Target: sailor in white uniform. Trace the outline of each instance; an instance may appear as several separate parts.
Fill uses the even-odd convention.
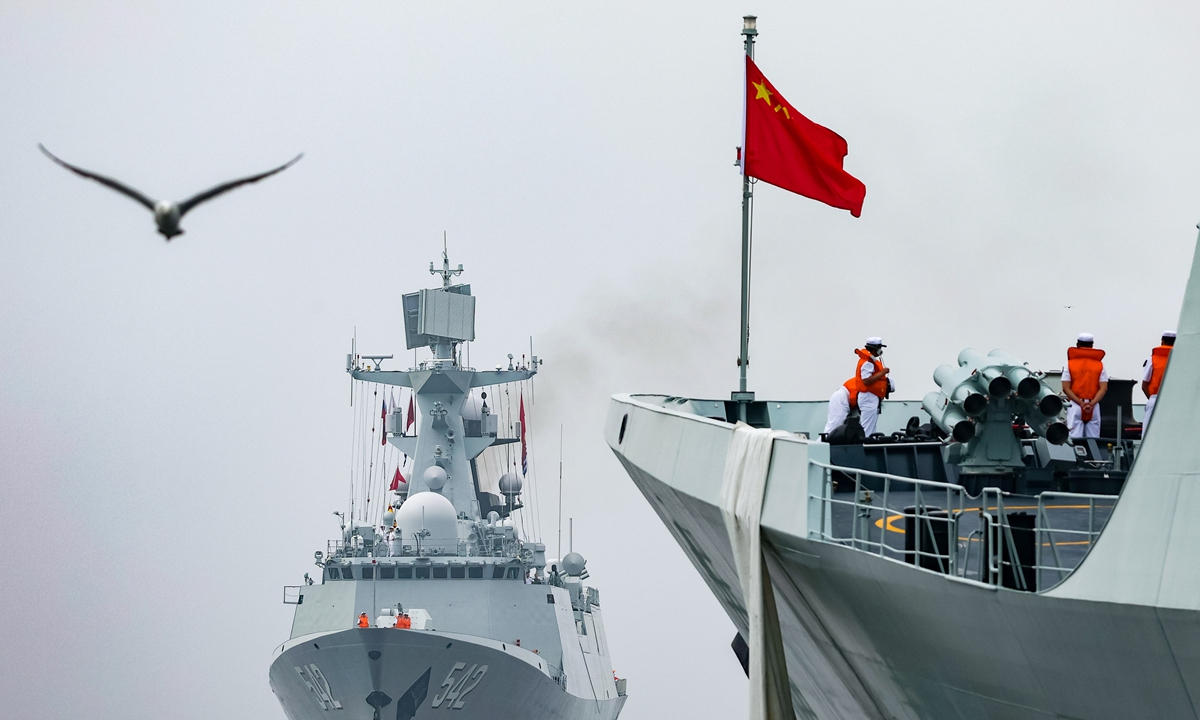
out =
[[[398,557],[402,555],[402,540],[403,542],[402,532],[399,528],[393,527],[387,531],[387,543],[389,552],[389,556]]]
[[[1143,392],[1147,397],[1143,421],[1143,432],[1148,425],[1156,404],[1157,397],[1166,368],[1169,357],[1176,339],[1176,333],[1172,331],[1162,333],[1160,346],[1153,349],[1151,356],[1144,364],[1144,371],[1141,385]]]
[[[879,336],[867,338],[864,350],[856,350],[859,360],[856,376],[847,381],[830,397],[825,434],[829,433],[844,423],[851,409],[852,391],[857,398],[857,403],[860,413],[860,422],[867,437],[875,432],[879,414],[882,397],[895,389],[889,376],[890,369],[883,365],[881,355],[885,346]]]
[[[1094,336],[1089,333],[1079,333],[1076,346],[1068,349],[1068,363],[1063,369],[1061,378],[1063,391],[1068,398],[1067,425],[1071,439],[1100,438],[1101,416],[1099,404],[1106,393],[1109,377],[1103,362],[1105,352],[1094,347]]]

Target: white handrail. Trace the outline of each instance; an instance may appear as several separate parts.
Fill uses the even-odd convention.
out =
[[[986,541],[987,553],[979,559],[979,581],[996,585],[1004,584],[1005,568],[1012,568],[1011,581],[1019,590],[1036,591],[1041,589],[1042,571],[1056,572],[1060,582],[1079,565],[1066,565],[1060,556],[1057,535],[1084,536],[1086,545],[1091,545],[1102,529],[1097,527],[1096,508],[1111,509],[1118,498],[1112,495],[1047,491],[1036,496],[1036,506],[1022,509],[1037,510],[1032,528],[1013,527],[1009,522],[1005,499],[1020,497],[993,487],[985,487],[978,496],[971,496],[962,485],[908,477],[810,460],[809,465],[821,469],[820,494],[809,494],[809,502],[820,502],[820,529],[809,532],[812,539],[849,546],[860,551],[906,562],[959,577],[967,578],[971,557],[971,543]],[[1056,498],[1085,501],[1088,514],[1086,529],[1057,529],[1050,525],[1048,509],[1084,509],[1081,504],[1067,508],[1055,503]],[[888,532],[897,532],[889,523],[900,514],[916,522],[912,547],[895,548],[888,543]],[[911,512],[890,508],[893,481],[912,487],[914,505]],[[1034,533],[1035,555],[1030,565],[1019,556],[1014,530]],[[834,472],[854,478],[853,499],[840,499],[833,495]],[[969,511],[976,511],[980,514],[981,527],[971,531],[967,538],[959,538],[959,518]],[[834,508],[848,508],[850,517],[849,536],[843,536],[832,525]],[[863,477],[883,480],[882,506],[875,505],[868,489],[864,494]],[[944,517],[928,513],[926,499],[931,491],[944,497]],[[940,549],[934,522],[946,523],[946,547]],[[1054,564],[1043,563],[1042,547],[1050,545]],[[878,541],[871,538],[873,523],[881,527]],[[968,499],[979,507],[967,507]],[[923,548],[922,544],[932,544],[933,548]],[[875,512],[881,517],[873,522]]]

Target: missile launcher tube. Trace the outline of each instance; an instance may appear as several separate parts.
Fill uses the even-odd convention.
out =
[[[958,356],[957,361],[960,366],[966,366],[979,367],[988,363],[988,359],[978,351],[972,348],[965,348]]]
[[[944,364],[935,369],[933,376],[934,381],[940,388],[944,388],[951,381],[953,376],[959,371],[959,368]]]
[[[1039,392],[1034,401],[1039,411],[1044,415],[1048,417],[1055,417],[1059,416],[1063,408],[1062,398],[1049,387],[1042,384]]]
[[[1005,375],[1001,368],[993,366],[987,366],[980,369],[979,374],[987,384],[986,386],[988,395],[993,398],[1003,398],[1009,396],[1013,390],[1013,385]]]
[[[1069,430],[1066,424],[1054,417],[1040,416],[1036,413],[1030,413],[1023,418],[1036,435],[1043,437],[1053,445],[1061,445],[1069,438]]]
[[[1016,390],[1020,397],[1026,399],[1037,397],[1042,388],[1041,381],[1020,361],[1005,351],[997,349],[990,352],[988,358],[1008,367],[1004,371],[1005,376]]]
[[[965,443],[975,438],[981,426],[976,423],[988,424],[988,411],[1003,413],[1005,418],[1020,416],[1040,436],[1055,444],[1061,444],[1066,438],[1065,425],[1058,420],[1062,410],[1061,398],[1021,361],[1003,350],[993,350],[986,356],[974,349],[968,348],[960,352],[957,359],[959,367],[941,365],[934,372],[934,379],[942,391],[928,394],[923,401],[923,406],[935,423],[959,442]]]
[[[924,397],[922,406],[936,424],[951,435],[955,441],[962,443],[969,442],[975,435],[975,425],[965,414],[949,402],[948,398],[940,392],[930,392]]]

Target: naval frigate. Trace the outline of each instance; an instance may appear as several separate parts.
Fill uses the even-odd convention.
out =
[[[747,392],[729,400],[647,395],[614,395],[605,431],[608,444],[739,630],[733,645],[751,678],[752,716],[786,718],[1109,720],[1200,717],[1200,564],[1196,560],[1200,507],[1200,447],[1193,438],[1200,416],[1200,242],[1179,316],[1178,334],[1153,415],[1142,436],[1141,407],[1130,404],[1131,381],[1109,383],[1114,397],[1101,405],[1101,439],[1068,439],[1055,373],[1034,371],[1008,353],[967,351],[932,375],[939,388],[920,402],[884,400],[877,433],[849,444],[823,432],[827,402],[757,401]],[[761,569],[750,579],[739,540],[746,508],[762,512],[749,527],[761,544]],[[756,686],[779,694],[762,702],[754,709]],[[760,495],[738,495],[757,475]],[[760,648],[751,640],[758,622]]]
[[[541,363],[536,356],[485,372],[463,363],[462,344],[474,339],[475,300],[468,285],[451,283],[463,268],[452,269],[444,252],[441,270],[430,264],[430,272],[441,277],[442,285],[402,296],[402,315],[408,349],[429,348],[430,357],[403,371],[381,369],[386,356],[348,356],[347,369],[356,383],[400,387],[414,401],[407,419],[401,407],[380,406],[383,437],[369,435],[372,444],[387,442],[409,458],[409,479],[393,481],[390,502],[351,508],[340,538],[314,554],[321,578],[285,588],[284,601],[296,605],[290,638],[278,647],[269,672],[270,685],[289,720],[409,720],[416,718],[616,719],[626,700],[625,680],[616,678],[610,661],[598,591],[589,585],[585,558],[572,550],[560,559],[546,559],[546,546],[522,534],[523,470],[488,478],[484,466],[485,453],[523,440],[525,414],[504,428],[484,389],[529,381]]]

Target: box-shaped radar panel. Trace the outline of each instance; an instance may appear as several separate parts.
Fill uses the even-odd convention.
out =
[[[403,296],[403,304],[407,347],[411,349],[426,346],[441,340],[448,340],[452,342],[474,340],[475,298],[470,295],[469,285],[461,285],[443,289],[426,289]]]

